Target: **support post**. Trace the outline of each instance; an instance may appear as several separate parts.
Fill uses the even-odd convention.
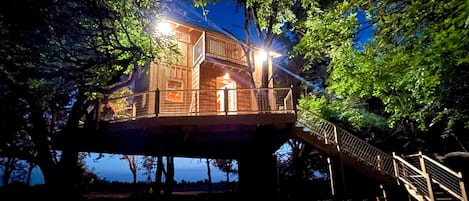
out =
[[[228,105],[229,107],[228,100],[228,89],[229,88],[225,87],[223,93],[224,91],[224,106],[225,116],[229,115],[228,114],[228,109],[229,111]]]
[[[387,201],[387,195],[385,190],[384,185],[380,184],[379,186],[382,192],[383,200],[383,201]]]
[[[432,185],[431,176],[426,170],[425,160],[421,151],[418,152],[418,153],[420,165],[420,170],[421,168],[424,177],[425,177],[427,185],[428,195],[430,200],[434,200]]]
[[[159,115],[160,105],[160,91],[158,87],[155,91],[155,116],[157,117]]]
[[[463,178],[463,176],[461,172],[458,172],[459,180],[459,187],[460,185],[461,193],[462,201],[468,201],[468,198],[466,193],[465,186],[464,182],[462,178]]]
[[[333,171],[332,162],[330,157],[327,157],[327,161],[329,173],[330,181],[331,195],[334,196],[335,196],[336,192],[335,191],[334,180],[334,176]]]

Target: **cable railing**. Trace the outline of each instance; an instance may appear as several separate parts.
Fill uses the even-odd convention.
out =
[[[432,183],[429,175],[423,171],[419,169],[404,159],[394,154],[393,153],[394,163],[395,175],[397,175],[398,179],[405,184],[408,189],[408,191],[412,190],[419,193],[417,194],[411,194],[414,196],[418,196],[418,194],[424,197],[426,200],[433,201],[434,197],[432,189]]]
[[[388,175],[393,176],[394,174],[392,156],[382,151],[350,133],[330,122],[321,118],[314,113],[303,110],[298,110],[298,123],[304,127],[310,129],[310,134],[315,135],[318,139],[323,140],[325,144],[331,144],[339,151],[359,161],[373,169]]]
[[[407,189],[416,199],[421,200],[417,197],[421,196],[426,200],[435,201],[432,185],[437,185],[455,198],[462,201],[468,201],[461,172],[455,172],[434,160],[420,153],[415,155],[411,155],[404,158],[399,156],[394,153],[391,155],[384,152],[352,134],[338,127],[332,123],[307,110],[302,109],[297,111],[298,116],[297,124],[308,130],[309,134],[324,142],[322,143],[332,145],[334,149],[358,161],[374,170],[395,178],[399,181],[405,184]],[[411,191],[417,192],[412,194]]]
[[[99,102],[99,108],[98,119],[101,121],[122,121],[153,117],[190,116],[231,115],[254,114],[276,114],[295,113],[292,97],[287,94],[291,94],[291,88],[267,88],[245,89],[227,89],[189,90],[160,90],[131,94],[124,96],[113,98]]]
[[[456,198],[461,200],[467,201],[467,196],[463,179],[461,172],[456,172],[450,169],[442,164],[427,156],[420,152],[416,154],[410,155],[405,157],[408,162],[409,160],[411,164],[420,169],[425,173],[428,173],[433,183],[437,184],[442,189]]]

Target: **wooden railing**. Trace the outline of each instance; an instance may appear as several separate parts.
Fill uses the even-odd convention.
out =
[[[213,34],[206,32],[204,32],[194,45],[193,50],[193,65],[197,64],[198,62],[202,60],[207,56],[229,62],[245,66],[247,66],[247,61],[243,50],[241,46],[238,42]]]
[[[298,124],[310,130],[310,134],[313,135],[319,139],[324,141],[325,144],[330,144],[335,147],[338,151],[351,157],[367,165],[372,169],[388,175],[394,175],[393,163],[393,159],[391,155],[386,153],[371,145],[359,138],[330,122],[321,118],[313,113],[303,110],[298,110]]]
[[[439,185],[439,187],[455,198],[462,201],[468,201],[461,173],[457,173],[446,167],[442,164],[420,153],[416,155],[411,155],[403,158],[394,153],[391,155],[386,153],[326,120],[313,113],[300,108],[297,112],[298,121],[298,125],[309,130],[309,134],[324,142],[326,144],[332,145],[336,150],[368,166],[373,170],[394,177],[405,185],[411,195],[419,201],[421,196],[426,200],[432,201],[436,199],[434,198],[432,185]],[[417,163],[408,162],[417,157]],[[412,190],[416,192],[415,194],[411,193]]]
[[[142,93],[138,93],[110,99],[99,103],[99,109],[98,119],[106,121],[124,121],[133,119],[153,117],[157,116],[161,117],[168,116],[193,116],[226,115],[255,114],[263,113],[274,114],[294,113],[292,96],[287,96],[291,92],[291,88],[261,88],[259,89],[238,89],[206,90],[159,90]],[[257,106],[259,96],[257,96],[260,92],[264,92],[269,95],[269,107],[265,107],[261,109]],[[216,101],[221,97],[223,100]]]
[[[423,175],[428,175],[429,178],[434,185],[437,185],[446,192],[450,194],[459,200],[467,201],[468,200],[463,179],[461,172],[456,172],[452,170],[431,158],[419,152],[419,153],[406,156],[405,158],[409,163],[418,168],[422,170]]]

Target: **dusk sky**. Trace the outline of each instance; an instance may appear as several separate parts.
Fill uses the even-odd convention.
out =
[[[204,24],[210,28],[222,32],[224,28],[237,36],[239,38],[244,38],[243,21],[243,14],[242,10],[237,11],[235,2],[222,1],[216,4],[210,4],[206,7],[209,11],[208,22],[205,21],[201,8],[193,8],[191,1],[174,1],[173,5],[177,7],[171,7],[171,14],[178,13],[181,18],[189,21]],[[105,157],[95,161],[97,154],[93,154],[90,158],[86,160],[89,168],[99,176],[109,181],[116,181],[131,182],[132,176],[126,161],[118,159],[122,156],[118,155],[105,154]],[[182,180],[191,181],[195,181],[207,179],[207,171],[205,161],[198,158],[175,158],[175,180],[179,182]],[[212,169],[212,178],[213,182],[222,181],[226,179],[226,175],[213,166]],[[42,183],[43,179],[39,170],[34,171],[32,184]],[[370,30],[362,32],[359,36],[361,41],[366,41],[370,36]],[[147,177],[144,173],[146,170],[139,170],[138,181],[145,181]],[[365,23],[364,15],[360,13],[359,18],[360,23]],[[231,179],[237,180],[237,176],[232,176]]]
[[[235,11],[236,3],[223,1],[216,4],[211,4],[206,7],[209,9],[208,24],[216,30],[222,28],[228,29],[231,32],[237,34],[242,34],[243,13]],[[105,178],[109,181],[132,181],[132,176],[126,161],[119,159],[121,155],[115,155],[110,158],[111,154],[106,157],[95,162],[91,159],[87,163],[90,168],[93,168],[98,175]],[[207,179],[207,172],[205,160],[202,161],[197,158],[175,158],[175,180],[179,182],[183,179],[187,181],[195,181]],[[187,20],[204,22],[204,18],[201,8],[194,8],[191,3],[191,1],[174,1],[173,4],[187,12]],[[212,182],[222,181],[226,179],[226,175],[213,166],[212,169]],[[146,176],[142,174],[146,171],[140,170],[138,177],[138,181],[146,181]],[[235,177],[230,176],[230,180],[233,179],[237,180],[237,176]]]
[[[234,2],[229,2],[223,1],[216,4],[211,4],[206,7],[209,8],[208,23],[211,28],[215,30],[222,30],[221,28],[226,29],[235,34],[243,34],[243,13],[234,11],[236,6]],[[122,155],[117,155],[105,154],[105,157],[95,161],[97,154],[93,154],[86,161],[88,167],[99,176],[109,181],[113,181],[132,182],[132,175],[129,169],[127,162],[119,159]],[[179,182],[182,180],[190,181],[207,180],[207,171],[205,161],[197,158],[175,158],[175,180]],[[204,23],[204,17],[201,8],[194,8],[191,3],[191,1],[174,1],[173,4],[186,12],[187,16],[185,18],[190,21],[199,21],[200,23]],[[215,182],[226,180],[226,175],[214,167],[211,168],[212,181]],[[43,183],[43,177],[38,169],[33,172],[32,185],[36,184]],[[145,181],[148,176],[144,175],[145,170],[139,170],[138,179],[140,181]],[[237,180],[237,176],[230,176],[230,180]],[[237,37],[243,37],[243,35]]]

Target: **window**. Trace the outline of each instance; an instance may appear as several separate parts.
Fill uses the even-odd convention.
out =
[[[167,87],[166,89],[168,90],[166,94],[166,100],[174,102],[183,102],[183,81],[179,80],[170,79],[167,83]]]

